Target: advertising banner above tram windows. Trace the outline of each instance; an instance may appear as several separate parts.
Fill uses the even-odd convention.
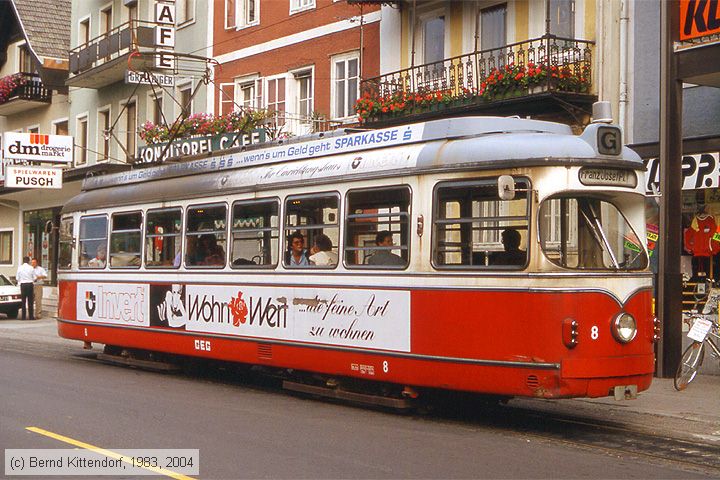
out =
[[[712,188],[716,188],[720,186],[720,152],[713,152],[691,155],[684,155],[682,158],[683,190],[690,190]],[[644,160],[647,171],[646,178],[646,194],[655,194],[659,193],[660,179],[660,163],[658,157]]]
[[[25,166],[17,165],[7,165],[5,168],[6,172],[5,177],[5,186],[12,188],[31,188],[62,189],[62,176],[63,172],[62,168]]]
[[[178,176],[214,172],[277,163],[287,162],[304,158],[312,158],[420,142],[423,138],[424,124],[414,124],[406,126],[377,130],[313,141],[296,143],[265,149],[257,149],[239,153],[185,162],[163,164],[153,168],[137,169],[131,171],[86,178],[83,183],[83,189],[103,188],[116,185],[146,181],[151,179],[170,178]],[[384,155],[388,152],[371,152]],[[158,157],[163,154],[157,152]]]
[[[144,284],[92,283],[85,283],[79,282],[77,286],[77,293],[76,304],[78,320],[132,326],[150,326],[149,317],[149,286]]]
[[[71,163],[73,158],[73,137],[62,135],[49,135],[30,133],[6,132],[3,135],[3,153],[5,159],[25,160],[52,163]]]
[[[222,334],[388,350],[410,352],[410,292],[404,291],[344,290],[313,288],[283,288],[251,286],[175,285],[151,285],[150,290],[151,325],[178,328],[194,332]]]

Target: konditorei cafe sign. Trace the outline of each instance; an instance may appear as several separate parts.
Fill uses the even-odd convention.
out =
[[[5,186],[12,188],[33,188],[56,189],[62,188],[62,176],[63,172],[62,168],[50,167],[42,167],[15,165],[7,165],[6,169]]]
[[[72,162],[73,156],[73,136],[51,135],[28,133],[6,132],[3,136],[3,153],[5,160],[16,160],[33,161],[47,163],[59,163],[68,164]]]

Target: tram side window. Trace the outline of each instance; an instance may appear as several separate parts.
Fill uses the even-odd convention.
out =
[[[72,254],[74,244],[73,237],[73,229],[74,223],[73,218],[63,218],[60,223],[59,236],[58,268],[64,270],[70,269],[72,266]]]
[[[270,200],[268,201],[256,201],[236,202],[232,209],[232,235],[231,266],[235,268],[267,267],[277,265],[279,254],[279,200]]]
[[[529,184],[521,179],[516,179],[517,194],[513,200],[499,200],[497,179],[487,180],[439,183],[435,190],[434,225],[434,265],[439,268],[459,268],[488,269],[523,268],[527,263],[527,251],[529,216],[529,204],[526,193]]]
[[[202,267],[221,268],[225,266],[226,260],[226,245],[227,235],[226,231],[227,213],[227,204],[209,204],[190,207],[187,210],[186,242],[185,253],[185,265],[189,267]]]
[[[146,218],[145,237],[145,261],[146,267],[157,268],[179,268],[181,256],[182,222],[182,210],[177,208],[157,210],[148,210]]]
[[[347,206],[345,240],[345,262],[348,267],[386,268],[403,269],[408,263],[410,189],[406,187],[395,188],[351,191],[347,195]]]
[[[82,217],[80,221],[79,248],[79,264],[80,268],[89,269],[98,269],[105,268],[106,264],[107,244],[107,216],[96,216]]]
[[[111,218],[110,255],[110,268],[139,268],[141,264],[142,222],[142,212],[133,212],[131,213],[121,213],[113,214]]]
[[[338,262],[339,226],[338,211],[339,199],[337,194],[323,194],[325,195],[287,197],[286,202],[285,235],[287,240],[287,248],[284,255],[284,265],[291,268],[296,267],[309,267],[332,268],[336,267]]]

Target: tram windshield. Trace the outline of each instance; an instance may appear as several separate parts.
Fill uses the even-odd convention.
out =
[[[648,263],[647,255],[638,236],[615,205],[602,199],[586,196],[564,196],[548,199],[542,203],[539,213],[540,222],[539,229],[541,246],[547,258],[554,263],[565,268],[597,270],[636,270],[646,268]]]

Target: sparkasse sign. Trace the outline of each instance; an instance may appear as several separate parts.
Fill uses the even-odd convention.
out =
[[[53,163],[71,163],[73,158],[73,137],[69,136],[28,133],[4,132],[3,153],[5,159],[26,160]]]
[[[62,169],[54,167],[40,167],[28,166],[6,165],[5,187],[16,188],[33,188],[56,189],[62,188]]]

